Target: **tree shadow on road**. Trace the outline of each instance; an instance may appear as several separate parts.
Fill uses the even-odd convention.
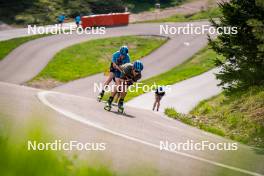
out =
[[[264,155],[264,149],[262,148],[255,148],[253,149],[255,153],[260,155]]]

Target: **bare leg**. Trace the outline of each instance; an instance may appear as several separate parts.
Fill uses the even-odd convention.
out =
[[[112,92],[111,96],[114,97],[116,96],[117,93],[119,95],[120,94],[120,90],[119,89],[121,88],[120,84],[121,86],[121,82],[120,78],[115,78],[115,85],[116,85],[113,92]]]
[[[116,96],[117,93],[121,94],[121,98],[122,96],[122,92],[119,91],[122,91],[118,89],[122,89],[122,85],[121,87],[123,81],[121,80],[119,79],[121,78],[116,78],[116,84],[112,92],[110,98],[109,96],[108,103],[111,104],[112,104],[112,100],[113,101],[115,96]]]
[[[155,100],[153,106],[153,112],[155,109],[158,101],[158,97],[155,93]]]
[[[110,111],[111,109],[112,103],[114,99],[115,95],[119,92],[118,88],[119,90],[119,86],[117,85],[116,84],[113,90],[112,89],[111,95],[108,100],[106,105],[104,109]],[[116,82],[117,84],[117,79]]]
[[[122,88],[122,92],[120,94],[120,99],[124,99],[127,93],[127,90],[129,86],[126,84],[124,80],[121,80],[122,86],[123,84]]]
[[[112,90],[111,97],[113,97],[114,98],[118,91],[117,88],[117,87],[116,85],[113,91]]]
[[[112,80],[114,77],[114,76],[113,72],[110,72],[110,74],[107,79],[104,83],[104,88],[107,84],[108,86]]]
[[[158,101],[157,104],[157,111],[159,111],[160,103],[160,101]]]
[[[114,99],[114,102],[117,103],[120,97],[120,93],[118,92]]]
[[[121,85],[121,79],[119,78],[115,78],[115,83],[117,86]]]
[[[152,110],[154,111],[156,106],[156,102],[157,104],[156,99],[153,105],[153,109]]]
[[[102,89],[98,97],[101,99],[103,98],[105,91],[105,87],[110,84],[110,83],[112,80],[114,76],[114,75],[111,71],[110,74],[107,79],[104,83],[103,87],[103,91]]]
[[[158,96],[157,105],[157,111],[159,111],[160,103],[160,102],[162,98],[162,96]]]

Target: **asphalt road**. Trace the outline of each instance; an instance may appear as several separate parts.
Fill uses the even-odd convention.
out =
[[[95,152],[97,157],[100,156],[105,162],[110,161],[114,169],[120,170],[124,170],[133,168],[132,174],[136,175],[137,168],[154,170],[159,175],[254,175],[260,175],[264,173],[263,166],[264,156],[260,150],[239,144],[237,151],[211,151],[207,149],[201,151],[197,150],[178,150],[170,152],[164,150],[160,151],[159,146],[160,141],[168,141],[171,143],[183,143],[191,140],[196,143],[207,141],[214,144],[221,143],[232,143],[232,141],[201,131],[177,121],[162,117],[160,114],[152,113],[151,111],[132,108],[128,108],[126,112],[126,116],[119,115],[113,112],[107,112],[102,110],[104,105],[89,98],[55,92],[50,92],[7,83],[0,83],[0,108],[1,116],[5,116],[9,119],[15,120],[15,128],[22,128],[28,124],[29,120],[47,125],[47,131],[52,134],[56,134],[56,138],[65,141],[75,140],[81,142],[106,142],[106,150],[102,152]],[[86,154],[93,154],[93,152],[86,152]]]
[[[0,41],[7,40],[20,37],[26,37],[32,35],[32,31],[30,34],[29,31],[30,31],[28,27],[24,28],[13,28],[5,30],[1,30],[1,26],[0,27]],[[76,24],[73,22],[69,22],[71,23],[64,23],[64,27],[69,28],[67,27],[74,26],[75,28]],[[36,25],[36,27],[54,27],[55,25],[40,26]],[[32,28],[35,26],[31,25]],[[0,23],[1,24],[1,21]]]
[[[159,150],[159,142],[167,140],[173,143],[185,142],[190,139],[196,142],[200,142],[204,140],[215,143],[224,142],[229,143],[233,142],[188,126],[176,121],[169,120],[161,115],[150,111],[130,107],[126,109],[127,116],[122,116],[112,112],[107,112],[103,110],[103,104],[95,101],[94,97],[95,93],[91,93],[91,89],[94,81],[98,82],[103,78],[101,74],[78,80],[69,83],[55,89],[54,90],[59,92],[47,92],[14,84],[21,84],[29,80],[42,70],[52,57],[61,49],[76,43],[97,38],[126,35],[155,35],[159,34],[159,24],[137,24],[124,27],[111,28],[107,29],[107,34],[103,36],[97,35],[88,36],[86,35],[57,35],[35,40],[25,44],[15,50],[2,61],[0,63],[0,81],[10,83],[0,83],[0,112],[5,115],[18,121],[22,122],[32,116],[37,119],[41,119],[47,123],[49,128],[65,140],[76,139],[83,141],[103,141],[107,143],[107,150],[103,152],[117,170],[124,167],[124,169],[135,166],[147,166],[154,169],[160,175],[259,175],[264,174],[264,170],[263,166],[264,156],[260,150],[239,144],[238,151],[212,151],[208,150],[200,151],[196,150],[184,151],[174,151],[172,152]],[[183,62],[196,52],[201,48],[206,45],[206,35],[173,35],[168,43],[142,60],[146,68],[143,74],[145,79],[165,71]],[[200,25],[207,22],[197,23],[195,24]],[[183,25],[181,24],[170,24],[173,25]],[[190,45],[185,45],[186,41]]]
[[[209,71],[200,75],[194,77],[175,84],[168,87],[166,92],[166,96],[162,97],[161,104],[159,111],[162,115],[165,109],[173,107],[177,112],[186,114],[190,112],[197,104],[203,100],[207,99],[218,94],[222,91],[220,87],[216,86],[221,82],[215,78],[215,73],[219,72],[219,69],[213,69]],[[155,92],[149,92],[137,97],[126,103],[127,106],[150,110],[153,108],[153,104],[155,100]]]
[[[160,35],[160,24],[136,24],[123,27],[107,28],[105,35],[85,35],[87,34],[79,35],[75,33],[72,35],[56,35],[38,39],[29,42],[16,49],[3,60],[0,64],[0,81],[9,82],[19,84],[23,83],[29,80],[41,71],[53,56],[60,50],[68,46],[81,42],[98,38],[103,38],[116,36],[133,35]],[[184,61],[190,57],[200,49],[207,44],[207,35],[176,35],[162,35],[172,38],[169,42],[162,47],[143,59],[146,68],[143,73],[144,77],[142,78],[147,78],[165,71]],[[188,23],[179,23],[175,24],[170,24],[171,27],[180,26],[184,26]],[[193,25],[199,25],[208,24],[207,22],[197,22]],[[189,46],[183,44],[185,42],[190,42]],[[80,89],[74,89],[80,91]]]

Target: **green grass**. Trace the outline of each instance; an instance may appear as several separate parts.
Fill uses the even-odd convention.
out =
[[[11,128],[6,126],[5,122],[3,127],[1,122],[0,131],[0,176],[14,176],[18,175],[23,176],[35,175],[40,176],[83,176],[87,175],[94,176],[109,176],[118,175],[107,166],[107,164],[101,164],[105,161],[93,161],[89,160],[81,159],[75,154],[67,154],[62,151],[44,150],[28,150],[27,142],[28,140],[40,142],[54,142],[53,137],[47,137],[47,134],[43,131],[42,127],[37,126],[32,128],[20,129],[12,127],[13,130],[9,131]]]
[[[221,16],[221,13],[220,8],[219,8],[215,7],[217,8],[212,8],[208,10],[199,12],[194,14],[186,15],[175,15],[167,18],[155,20],[145,21],[139,23],[148,22],[154,23],[169,22],[187,22],[192,21],[203,20],[213,18],[217,18]]]
[[[167,109],[166,113],[169,117],[176,118],[184,122],[187,120],[191,125],[196,126],[207,131],[223,136],[227,137],[234,140],[250,145],[264,148],[264,86],[261,87],[252,87],[247,90],[242,90],[228,94],[224,93],[201,102],[197,107],[193,109],[190,115],[182,115],[179,119],[179,114],[175,110],[171,109]]]
[[[174,108],[166,108],[164,113],[169,117],[175,119],[179,120],[180,121],[189,125],[198,127],[199,128],[212,133],[217,134],[221,136],[225,136],[225,132],[221,129],[219,127],[207,125],[207,124],[200,123],[199,119],[195,116],[182,114],[177,112]]]
[[[199,123],[199,118],[198,120],[195,116],[182,114],[177,112],[174,108],[166,108],[164,113],[169,117],[175,119],[176,119],[182,122],[192,126],[197,126],[199,128],[212,133],[217,134],[221,136],[223,136],[226,134],[221,129],[217,127],[211,126],[205,124]]]
[[[0,41],[0,60],[4,59],[11,51],[23,44],[29,41],[43,37],[50,35],[48,34],[42,34],[40,35],[35,35],[24,37],[16,38],[8,40],[2,41]]]
[[[176,112],[174,108],[166,108],[164,113],[169,117],[175,119],[179,120],[187,124],[192,125],[193,125],[193,123],[190,119],[186,118],[185,118],[184,114],[178,113],[177,110]]]
[[[150,86],[155,84],[158,85],[171,85],[189,78],[196,76],[213,68],[214,68],[215,64],[214,65],[214,60],[217,56],[217,54],[212,50],[207,47],[201,50],[192,57],[185,62],[177,66],[166,72],[161,74],[142,81],[142,85],[146,85]],[[140,90],[136,92],[128,92],[128,93],[126,97],[126,101],[133,99],[133,98],[142,94],[145,93],[142,89],[138,89]]]
[[[71,46],[62,50],[54,56],[54,57],[48,64],[31,82],[42,80],[50,79],[65,83],[69,81],[85,77],[108,70],[109,68],[113,53],[118,50],[120,46],[124,45],[128,45],[130,49],[129,53],[131,57],[131,61],[139,59],[149,54],[153,51],[158,48],[166,42],[167,38],[147,36],[124,36],[122,37],[118,37],[103,39],[93,40]]]
[[[3,112],[0,112],[0,175],[3,176],[76,176],[121,176],[144,175],[155,176],[159,175],[158,169],[144,161],[140,162],[140,165],[132,165],[128,163],[127,167],[123,169],[118,168],[111,162],[112,158],[109,154],[108,148],[106,144],[106,149],[104,152],[96,151],[78,151],[74,150],[70,151],[58,150],[33,150],[28,150],[28,141],[35,141],[38,143],[50,143],[60,139],[62,144],[71,140],[79,141],[76,139],[67,138],[67,136],[55,135],[54,130],[50,130],[50,128],[44,119],[50,118],[36,113],[32,114],[27,112],[27,117],[19,120],[11,115],[10,116]],[[97,141],[85,141],[91,143]],[[78,142],[84,143],[84,140]]]

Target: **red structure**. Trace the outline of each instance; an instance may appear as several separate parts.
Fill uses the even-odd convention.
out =
[[[112,13],[110,14],[105,14],[95,15],[87,16],[83,16],[81,20],[82,22],[82,27],[84,28],[88,27],[107,26],[115,26],[128,25],[129,21],[129,13]]]

